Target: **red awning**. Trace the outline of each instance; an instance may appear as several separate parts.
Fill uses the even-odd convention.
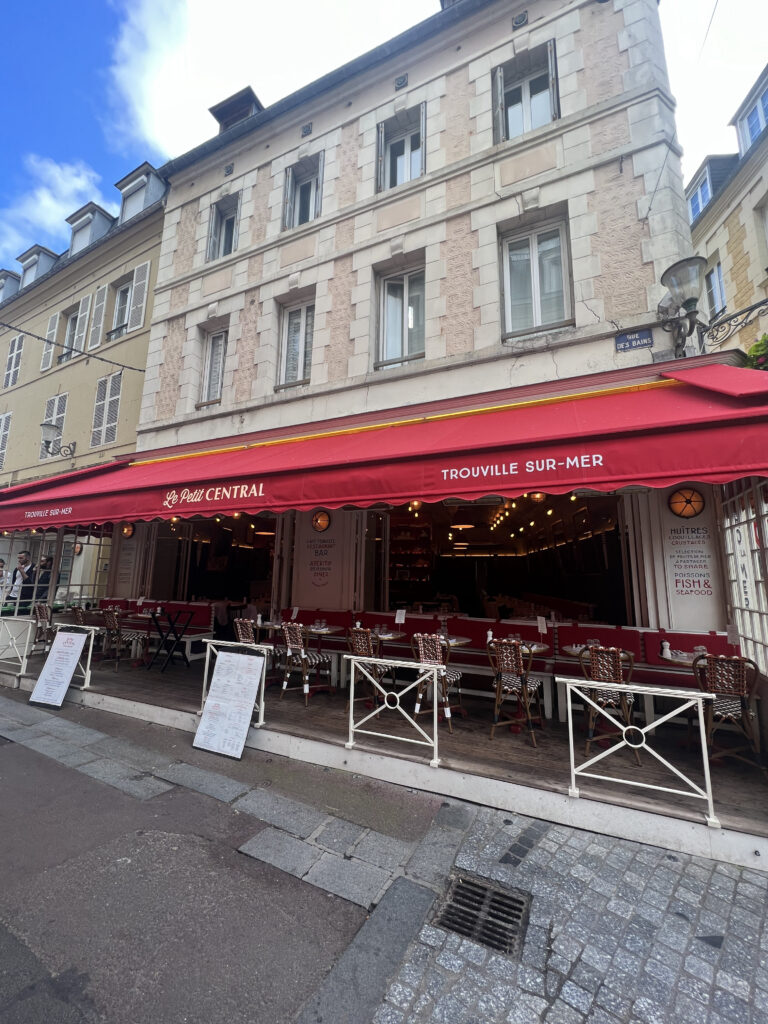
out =
[[[717,364],[661,373],[662,377],[735,397],[756,396],[768,396],[768,372],[722,364]]]
[[[576,489],[611,491],[630,486],[662,487],[685,481],[721,483],[751,475],[768,476],[768,399],[755,395],[739,398],[670,379],[629,387],[466,410],[331,431],[238,445],[236,439],[225,449],[104,467],[100,473],[61,477],[8,489],[0,499],[0,528],[8,530],[118,521],[295,509],[405,503],[415,497],[429,502],[451,498],[474,499],[489,495],[513,497],[531,489],[561,494]]]

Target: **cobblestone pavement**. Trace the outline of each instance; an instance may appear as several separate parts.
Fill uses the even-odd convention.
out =
[[[410,916],[401,966],[382,974],[378,993],[371,1002],[371,946],[346,959],[340,980],[329,977],[316,1005],[345,1005],[352,1024],[733,1024],[768,1024],[768,874],[455,801],[444,801],[419,842],[406,842],[336,816],[271,790],[228,777],[224,759],[221,772],[209,771],[0,695],[0,737],[16,742],[141,800],[150,800],[177,785],[202,793],[266,824],[239,851],[290,872],[304,881],[365,906],[380,904],[395,880],[402,879],[400,901],[420,901],[426,909]],[[519,956],[504,956],[435,924],[451,878],[462,873],[531,897],[527,927]],[[369,987],[365,1016],[354,1016],[348,1001],[357,985]],[[316,1007],[308,1006],[303,1022],[317,1020]],[[390,932],[399,926],[390,913]]]
[[[375,1024],[646,1024],[759,1024],[768,1023],[768,874],[486,809],[478,813],[457,855],[454,869],[531,895],[530,921],[518,961],[428,923],[408,950],[402,967],[374,1018]]]

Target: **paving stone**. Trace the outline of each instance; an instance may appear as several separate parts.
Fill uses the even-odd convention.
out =
[[[432,825],[424,838],[406,864],[406,873],[414,878],[430,883],[441,882],[450,872],[464,833],[460,830]]]
[[[250,789],[249,785],[232,779],[222,774],[184,763],[177,763],[158,769],[152,773],[157,777],[227,803],[242,795]]]
[[[242,813],[247,813],[269,824],[276,826],[301,838],[306,838],[328,819],[327,815],[310,806],[264,789],[253,789],[234,803],[233,808]]]
[[[272,828],[265,828],[240,847],[239,852],[272,865],[299,878],[303,878],[322,854],[319,849],[278,829]]]
[[[352,851],[354,857],[388,870],[393,871],[406,862],[414,850],[414,843],[398,839],[369,829],[355,845]]]
[[[404,1024],[405,1020],[404,1014],[399,1010],[394,1007],[387,1005],[383,1005],[377,1010],[373,1020],[373,1024]]]
[[[28,748],[64,764],[75,767],[86,763],[95,759],[93,754],[85,752],[79,747],[54,736],[44,734],[25,741],[24,745]]]
[[[120,761],[145,771],[153,772],[158,768],[165,767],[173,762],[173,758],[165,754],[145,748],[126,740],[116,737],[109,737],[98,741],[89,746],[92,751],[105,757]]]
[[[465,966],[464,960],[458,955],[447,950],[443,950],[437,955],[436,962],[447,970],[458,974],[462,972]]]
[[[516,1003],[506,1018],[507,1024],[540,1024],[543,1018],[543,1015],[547,1008],[546,1000],[531,996],[522,995]]]
[[[333,817],[322,829],[315,838],[315,842],[324,848],[341,855],[350,851],[356,841],[365,833],[366,829],[347,821]]]
[[[104,759],[98,759],[76,767],[76,770],[126,793],[140,800],[146,800],[170,791],[174,788],[172,785],[148,775],[140,774],[133,768],[116,761]]]
[[[429,946],[439,948],[443,946],[446,940],[447,936],[446,932],[431,926],[426,926],[421,930],[419,938],[422,942]]]
[[[323,853],[306,874],[304,880],[361,906],[368,907],[377,899],[391,878],[389,873],[377,867],[358,860],[351,860],[329,853]]]
[[[5,715],[10,719],[25,725],[31,725],[46,721],[51,718],[51,713],[30,705],[27,703],[23,703],[4,697],[0,697],[0,707]]]
[[[477,814],[477,809],[471,805],[461,802],[450,802],[446,801],[440,806],[434,819],[435,825],[465,831],[471,826]]]
[[[593,995],[572,981],[567,980],[563,985],[560,993],[561,997],[565,1002],[584,1013],[588,1011],[593,1001]]]
[[[747,1002],[722,989],[715,989],[712,999],[712,1008],[723,1017],[738,1024],[742,1024],[749,1019],[750,1008]]]
[[[107,734],[65,719],[53,717],[42,726],[50,734],[66,740],[76,745],[85,746],[107,738]]]

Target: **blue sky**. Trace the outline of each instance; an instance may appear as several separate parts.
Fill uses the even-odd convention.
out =
[[[16,256],[36,242],[60,252],[69,243],[65,218],[90,199],[115,210],[118,196],[113,184],[145,159],[156,165],[210,137],[217,128],[207,108],[248,84],[269,104],[439,10],[439,0],[390,0],[381,5],[359,0],[295,0],[281,5],[270,0],[40,0],[32,6],[9,2],[3,6],[4,54],[0,69],[0,94],[4,99],[0,131],[0,266],[18,271]],[[660,7],[673,92],[678,100],[678,133],[686,151],[683,171],[690,176],[707,153],[734,151],[735,139],[726,124],[767,60],[768,2],[753,0],[663,0]],[[716,13],[705,44],[704,38],[713,8]]]

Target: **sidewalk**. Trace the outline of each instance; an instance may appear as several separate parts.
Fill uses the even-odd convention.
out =
[[[768,874],[455,801],[446,801],[338,772],[295,763],[250,750],[239,763],[194,750],[189,736],[76,706],[53,712],[28,706],[25,693],[0,696],[0,736],[144,802],[178,787],[202,794],[254,820],[254,835],[239,847],[239,853],[289,872],[306,884],[371,910],[366,921],[296,1020],[302,1024],[530,1024],[631,1024],[635,1022],[689,1024],[763,1024],[768,1021]],[[504,955],[437,924],[451,880],[459,874],[531,899],[517,954]]]

